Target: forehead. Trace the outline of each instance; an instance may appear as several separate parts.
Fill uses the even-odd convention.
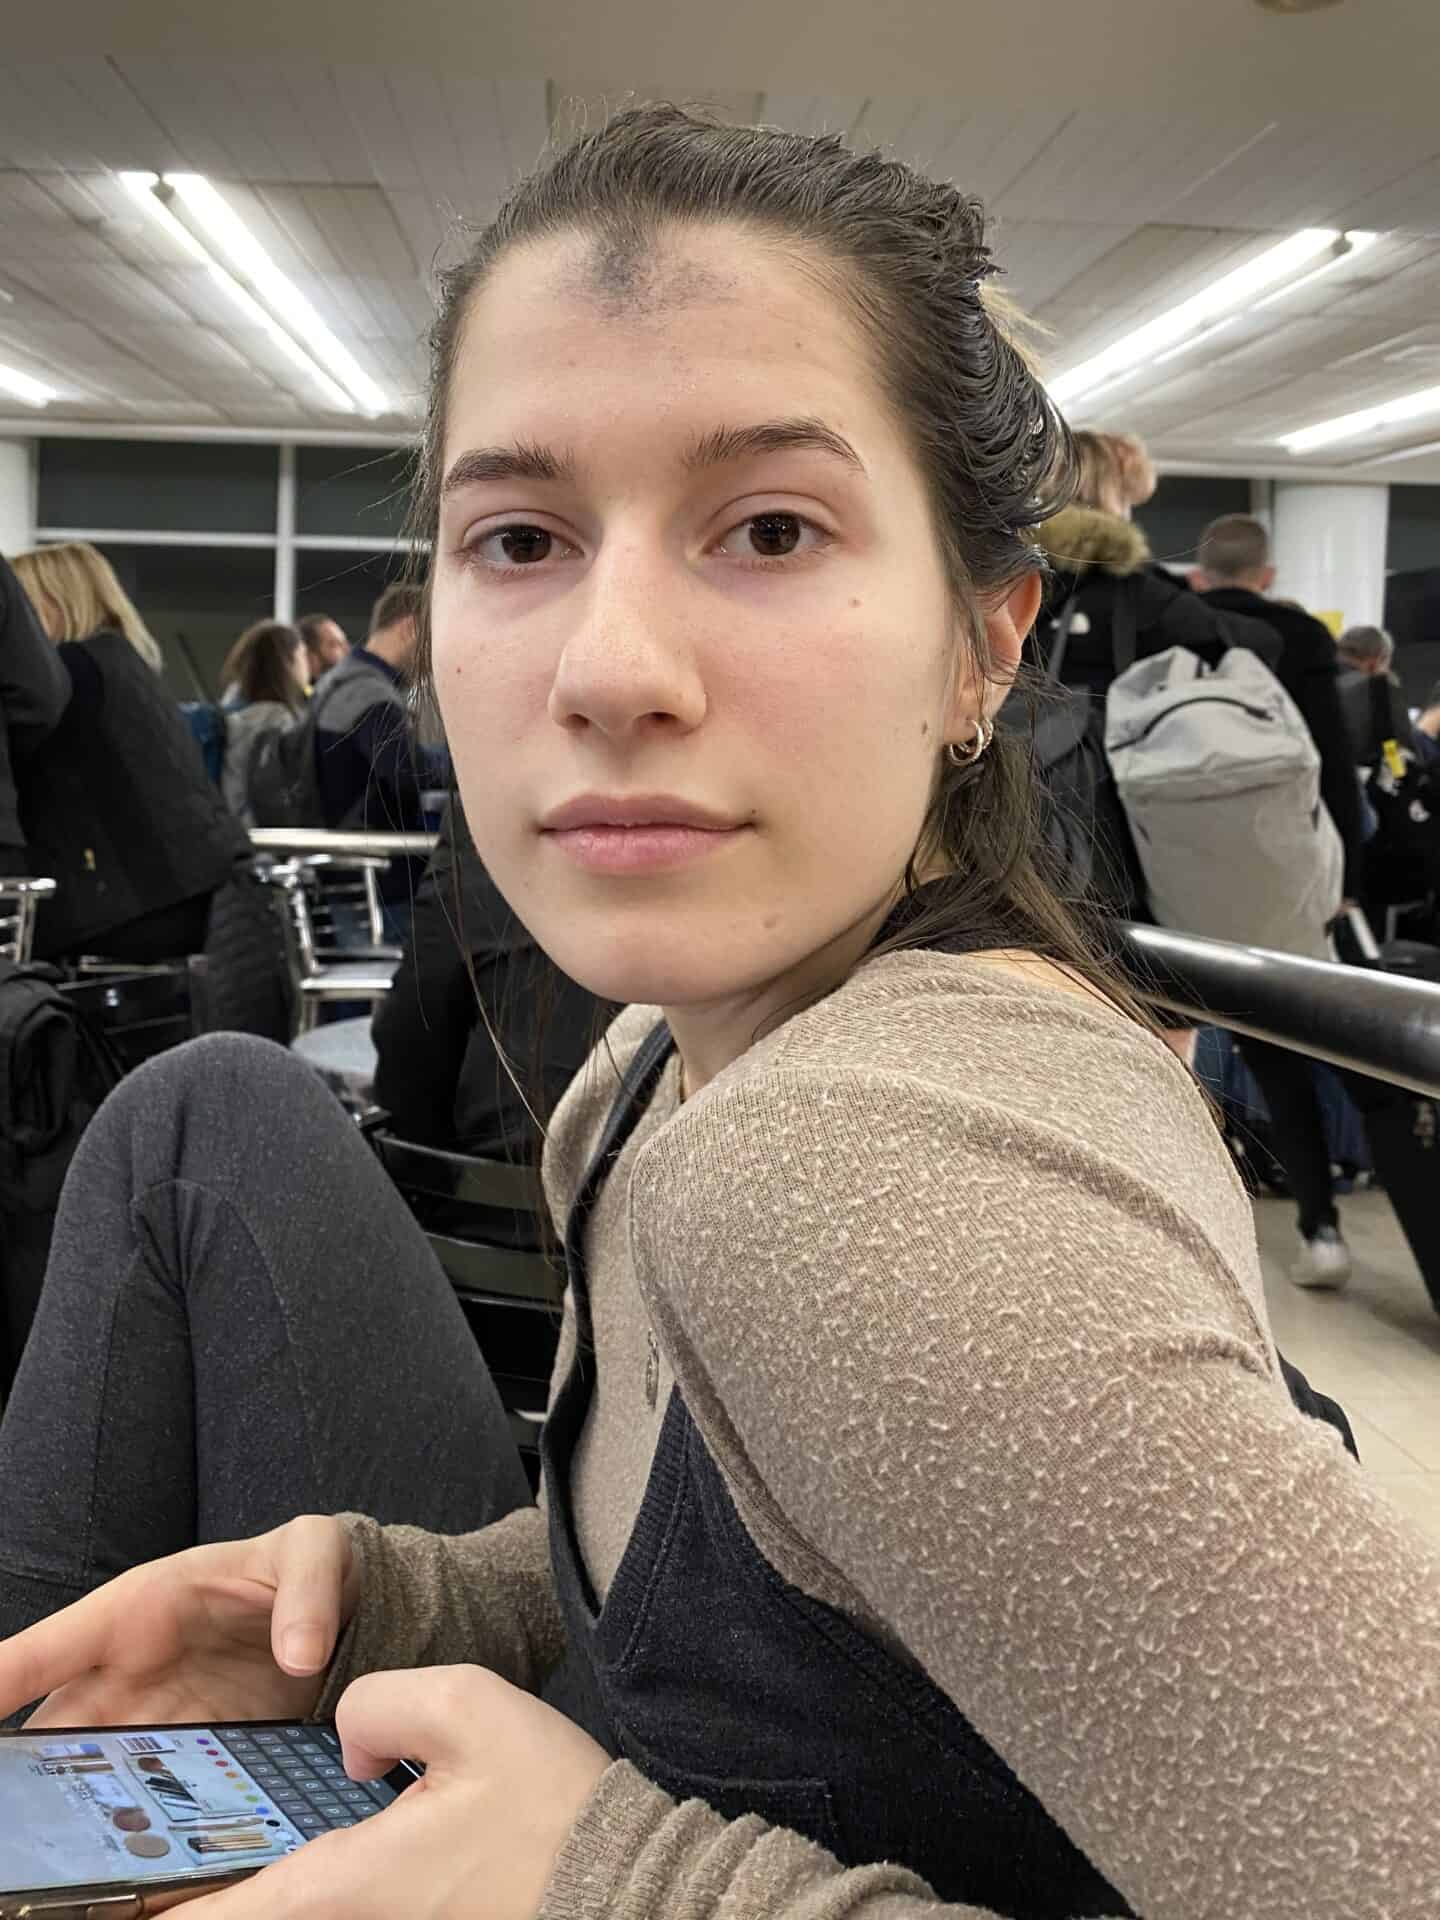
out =
[[[719,224],[631,237],[570,232],[518,247],[501,259],[472,301],[461,332],[449,393],[449,442],[470,441],[483,417],[489,438],[506,429],[536,433],[524,416],[539,408],[560,432],[566,412],[593,417],[620,402],[654,413],[722,404],[764,404],[769,413],[819,413],[834,424],[837,407],[851,419],[882,412],[882,395],[864,338],[838,288],[834,270],[770,237],[736,225]]]

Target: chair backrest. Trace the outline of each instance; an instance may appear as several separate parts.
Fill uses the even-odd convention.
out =
[[[276,861],[261,860],[256,868],[262,879],[285,894],[288,954],[296,984],[319,973],[327,965],[355,958],[355,943],[342,944],[337,928],[342,915],[361,933],[370,949],[399,958],[399,949],[386,947],[377,878],[389,863],[379,857],[319,855]]]
[[[47,878],[0,877],[0,959],[22,964],[29,960],[33,944],[35,918],[38,907],[56,891],[56,881]]]
[[[378,1158],[411,1208],[454,1290],[498,1389],[532,1485],[538,1479],[538,1436],[558,1340],[564,1271],[540,1249],[543,1202],[533,1170],[406,1142],[376,1126],[366,1129]]]
[[[358,931],[371,948],[384,945],[385,928],[378,879],[390,862],[381,856],[319,854],[301,855],[297,863],[305,875],[316,951],[321,958],[340,955],[355,944],[353,934]]]

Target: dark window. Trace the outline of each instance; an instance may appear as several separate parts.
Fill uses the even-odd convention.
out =
[[[1440,567],[1440,485],[1395,484],[1390,487],[1386,566],[1390,572],[1407,572]]]
[[[384,540],[402,533],[409,504],[411,457],[407,451],[354,447],[303,446],[296,449],[297,496],[295,529],[300,536],[355,536]]]
[[[40,439],[38,446],[37,524],[46,527],[275,534],[277,509],[278,453],[274,445],[148,441]]]
[[[165,655],[165,681],[178,699],[217,698],[220,692],[220,666],[231,644],[248,625],[273,613],[274,557],[272,550],[189,546],[129,546],[109,542],[102,549]]]
[[[1386,582],[1385,625],[1396,643],[1394,667],[1401,681],[1410,706],[1426,706],[1433,686],[1440,680],[1440,564],[1392,573]]]
[[[1207,524],[1224,514],[1251,512],[1251,496],[1249,480],[1209,476],[1163,475],[1153,499],[1135,511],[1135,519],[1145,533],[1155,559],[1177,569],[1193,564],[1196,547]]]
[[[296,614],[323,613],[336,619],[354,645],[367,635],[371,608],[387,583],[406,576],[410,556],[403,552],[366,553],[327,549],[302,549],[296,552]]]

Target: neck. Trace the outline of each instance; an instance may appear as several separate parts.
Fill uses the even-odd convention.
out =
[[[842,984],[867,951],[894,905],[893,894],[797,965],[765,983],[718,1001],[671,1006],[663,1009],[681,1057],[683,1097],[692,1097],[750,1048],[757,1038],[828,995]]]
[[[370,635],[365,642],[365,649],[379,657],[397,670],[402,670],[408,666],[411,648],[410,636],[397,628],[388,628]]]
[[[1219,589],[1240,590],[1263,597],[1264,585],[1262,576],[1252,575],[1213,580],[1213,586]]]

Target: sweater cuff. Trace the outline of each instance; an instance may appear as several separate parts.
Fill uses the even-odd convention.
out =
[[[371,1550],[378,1542],[380,1529],[377,1523],[365,1516],[347,1513],[336,1516],[345,1530],[354,1560],[357,1582],[357,1602],[350,1621],[341,1629],[312,1718],[321,1722],[332,1721],[340,1698],[354,1677],[365,1670],[365,1643],[369,1621],[366,1614],[373,1609]]]
[[[596,1920],[613,1912],[616,1893],[637,1870],[647,1845],[676,1807],[676,1803],[626,1761],[617,1761],[605,1771],[571,1831],[557,1859],[537,1920]]]

